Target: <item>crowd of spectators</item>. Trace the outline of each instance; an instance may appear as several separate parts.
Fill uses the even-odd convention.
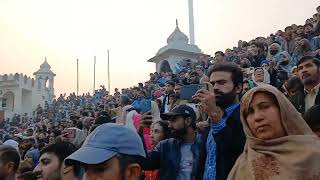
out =
[[[248,42],[239,40],[237,47],[215,52],[213,57],[204,54],[199,56],[197,62],[184,60],[177,64],[175,71],[168,69],[150,74],[149,80],[134,87],[118,90],[111,94],[102,86],[91,95],[89,93],[78,96],[74,93],[68,96],[62,94],[50,104],[46,103],[44,107],[39,106],[34,112],[33,116],[24,115],[16,115],[11,119],[1,121],[0,170],[0,179],[20,180],[45,179],[62,180],[85,179],[144,179],[148,180],[165,179],[189,180],[260,179],[316,179],[320,177],[320,142],[314,133],[320,136],[320,59],[320,5],[316,13],[302,25],[294,24],[267,37],[258,37]],[[182,92],[184,88],[206,83],[205,89],[200,89],[189,99],[182,99]]]

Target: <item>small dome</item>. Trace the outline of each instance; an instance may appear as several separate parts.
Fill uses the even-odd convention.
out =
[[[40,65],[40,68],[43,69],[50,69],[51,67],[48,63],[46,59],[45,59],[44,63]]]
[[[189,40],[187,36],[182,32],[181,31],[178,26],[178,22],[176,20],[176,27],[173,33],[168,37],[167,42],[168,44],[177,43],[188,44]]]

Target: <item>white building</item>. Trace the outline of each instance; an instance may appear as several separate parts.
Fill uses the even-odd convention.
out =
[[[16,113],[19,114],[28,113],[30,116],[39,104],[44,108],[45,102],[52,103],[54,96],[54,78],[56,75],[51,70],[51,66],[46,61],[41,65],[39,70],[34,73],[35,79],[22,74],[8,74],[0,75],[0,120],[2,116],[6,118],[11,117]]]
[[[173,73],[176,73],[176,70],[175,65],[181,61],[184,60],[190,60],[194,62],[198,60],[199,55],[203,54],[202,53],[200,49],[195,45],[191,44],[189,44],[189,38],[179,29],[178,22],[176,22],[176,27],[174,31],[167,39],[167,45],[158,50],[158,51],[155,56],[148,60],[148,62],[152,62],[156,63],[156,72],[160,72],[166,69],[170,68]]]

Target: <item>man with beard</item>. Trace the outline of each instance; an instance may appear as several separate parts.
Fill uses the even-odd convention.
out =
[[[209,71],[208,74],[210,81],[208,84],[208,90],[199,90],[193,98],[199,102],[203,109],[208,115],[210,126],[205,130],[201,136],[200,155],[199,159],[197,179],[212,180],[217,180],[226,179],[234,164],[238,157],[242,153],[245,142],[245,136],[240,119],[240,113],[239,96],[242,90],[243,76],[241,69],[235,63],[222,63],[214,65]]]
[[[298,74],[304,86],[304,92],[300,93],[297,93],[290,98],[291,101],[298,111],[303,114],[310,108],[315,105],[320,105],[320,93],[319,89],[320,85],[320,60],[311,56],[305,56],[300,59],[300,60],[297,65],[298,69]]]
[[[39,164],[35,167],[34,172],[37,176],[37,180],[76,180],[78,175],[80,171],[80,164],[75,164],[72,166],[66,166],[64,163],[64,159],[74,152],[76,151],[76,147],[72,144],[68,142],[62,142],[60,143],[52,144],[45,147],[40,153],[40,155]]]
[[[151,152],[147,153],[147,157],[144,166],[144,170],[152,170],[159,169],[159,173],[158,180],[196,180],[196,172],[198,171],[196,163],[197,163],[199,155],[199,145],[196,140],[196,114],[194,110],[189,106],[185,105],[181,105],[176,107],[169,113],[161,114],[161,119],[169,121],[169,127],[171,131],[173,138],[167,139],[160,142]],[[140,124],[146,124],[146,122],[150,121],[148,116],[143,116]]]
[[[67,165],[72,165],[79,162],[84,169],[83,179],[88,180],[139,180],[142,173],[142,164],[145,158],[145,154],[141,140],[137,133],[126,127],[111,123],[98,126],[93,132],[92,131],[86,139],[81,148],[66,158],[65,163]]]
[[[174,89],[174,94],[176,101],[174,102],[174,106],[172,107],[175,107],[179,105],[186,104],[189,102],[186,100],[180,99],[180,95],[181,89],[183,85],[184,84],[178,83],[176,83]]]

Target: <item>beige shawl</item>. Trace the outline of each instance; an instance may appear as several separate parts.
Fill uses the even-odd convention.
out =
[[[238,159],[229,175],[228,180],[318,180],[320,177],[320,141],[313,133],[301,116],[283,94],[275,88],[269,85],[264,85],[252,89],[242,98],[241,107],[241,119],[247,139],[243,154]],[[270,140],[261,140],[254,137],[244,117],[244,113],[246,113],[251,102],[253,95],[257,92],[267,92],[272,94],[276,97],[280,110],[282,124],[288,136]]]

